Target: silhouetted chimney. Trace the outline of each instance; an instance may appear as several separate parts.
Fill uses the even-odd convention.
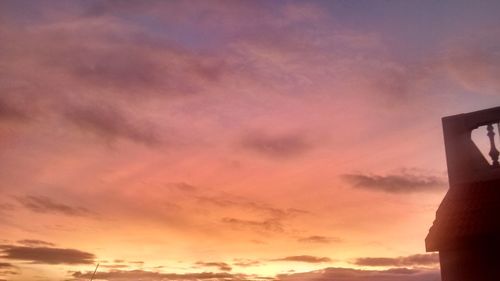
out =
[[[496,147],[498,135],[495,130],[499,128],[500,112],[500,107],[475,112],[446,117],[442,119],[445,146],[449,181],[449,189],[437,211],[435,220],[426,239],[426,248],[428,252],[439,251],[442,281],[500,281],[500,166],[498,161],[499,153]],[[471,137],[471,132],[477,128],[484,131],[484,136],[489,142],[489,159],[483,156]]]

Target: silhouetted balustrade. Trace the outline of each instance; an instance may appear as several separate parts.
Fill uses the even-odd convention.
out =
[[[496,147],[495,140],[494,136],[495,136],[494,128],[493,124],[495,123],[489,123],[491,124],[487,124],[487,136],[489,137],[490,143],[490,147],[489,156],[491,157],[492,161],[492,167],[496,168],[500,167],[499,158],[500,153]],[[497,128],[499,128],[499,133],[500,131],[500,124],[498,121],[497,124]]]

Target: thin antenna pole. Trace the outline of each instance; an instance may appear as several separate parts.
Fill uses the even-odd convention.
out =
[[[90,281],[92,281],[94,277],[99,266],[99,263],[97,263],[97,265],[91,277]]]

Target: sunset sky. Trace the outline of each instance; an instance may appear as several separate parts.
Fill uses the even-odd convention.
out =
[[[100,263],[95,280],[247,281],[252,280],[307,281],[312,280],[356,281],[439,281],[438,255],[425,252],[424,240],[448,184],[440,118],[446,116],[500,105],[500,1],[492,1],[188,1],[0,1],[0,280],[89,280],[96,264]]]

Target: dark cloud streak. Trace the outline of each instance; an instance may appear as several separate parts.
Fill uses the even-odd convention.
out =
[[[327,257],[318,257],[307,255],[300,255],[298,256],[290,256],[282,258],[274,259],[271,261],[283,261],[296,262],[315,263],[322,263],[329,262],[333,261],[329,258]]]
[[[440,275],[438,270],[421,270],[402,268],[394,268],[386,270],[377,271],[373,270],[361,270],[349,268],[326,268],[321,270],[303,273],[287,274],[278,275],[277,281],[308,281],[312,280],[319,281],[328,281],[332,280],[339,281],[436,281],[440,280]]]
[[[370,257],[360,258],[356,259],[355,264],[362,266],[434,266],[439,264],[439,256],[436,252],[431,254],[419,254],[401,257],[392,258],[382,257]]]
[[[217,273],[209,272],[176,274],[178,273],[163,273],[151,271],[139,270],[131,270],[129,271],[117,270],[106,272],[97,272],[94,279],[110,280],[108,281],[119,280],[129,281],[136,280],[149,280],[153,281],[170,280],[180,280],[186,281],[207,280],[220,281],[224,280],[228,281],[235,280],[255,280],[255,279],[243,274],[232,274],[225,272]],[[80,272],[74,272],[73,277],[77,280],[87,280],[92,276],[92,272],[88,272],[84,273]]]
[[[54,248],[44,247],[32,247],[7,245],[0,246],[1,255],[0,257],[4,259],[28,261],[33,263],[44,264],[93,264],[95,256],[93,254],[73,249]]]
[[[380,191],[397,194],[431,191],[440,190],[446,187],[446,182],[442,179],[435,176],[404,174],[396,174],[381,176],[382,175],[359,174],[345,174],[341,177],[353,187],[367,190]]]
[[[11,263],[1,262],[0,263],[0,269],[8,268],[12,268],[14,267]]]

